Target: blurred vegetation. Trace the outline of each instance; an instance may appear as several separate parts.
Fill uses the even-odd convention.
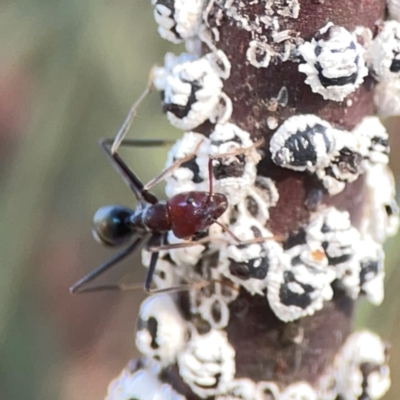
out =
[[[144,89],[150,67],[155,63],[161,63],[166,51],[181,52],[183,47],[173,46],[159,38],[153,18],[150,1],[106,0],[17,0],[0,2],[0,181],[2,185],[0,201],[1,222],[0,240],[2,263],[0,276],[0,400],[38,399],[43,400],[103,399],[109,382],[135,354],[134,343],[134,328],[141,293],[117,294],[101,294],[71,297],[67,288],[77,279],[113,254],[93,241],[90,230],[92,216],[97,208],[105,204],[120,203],[133,206],[133,196],[109,164],[97,145],[98,138],[114,136],[132,103]],[[360,308],[357,324],[371,327],[393,343],[393,377],[400,372],[399,308],[397,259],[399,255],[395,239],[387,245],[388,288],[384,306],[374,309],[364,303]],[[157,94],[152,94],[141,107],[129,136],[140,138],[177,138],[181,133],[171,128],[161,113]],[[129,150],[124,153],[145,182],[162,170],[166,149]],[[107,280],[124,278],[133,282],[143,282],[144,272],[138,259],[126,263],[108,276]],[[400,390],[396,381],[389,399],[395,399]],[[394,143],[394,155],[400,148],[400,143]],[[394,165],[398,177],[400,165]],[[158,192],[162,197],[162,186]]]

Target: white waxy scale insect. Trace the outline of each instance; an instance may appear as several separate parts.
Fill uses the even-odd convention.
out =
[[[314,115],[299,115],[288,118],[272,136],[270,147],[273,161],[279,166],[299,171],[307,171],[316,175],[331,195],[337,194],[344,189],[346,182],[351,182],[357,179],[361,171],[362,156],[358,150],[359,144],[356,137],[350,132],[333,128],[329,123]]]
[[[172,387],[169,384],[161,382],[158,377],[158,372],[156,368],[145,365],[141,366],[139,361],[137,368],[130,366],[123,370],[119,377],[118,377],[109,384],[106,400],[130,400],[134,399],[139,400],[186,400],[186,398],[174,391]]]
[[[353,263],[353,257],[356,252],[355,245],[360,240],[360,236],[357,230],[351,226],[350,216],[347,211],[339,211],[332,206],[318,213],[311,220],[309,224],[306,228],[306,237],[307,243],[317,242],[322,246],[328,259],[328,269],[334,274],[334,278],[341,278],[344,274],[346,270],[345,266],[349,263]]]
[[[373,116],[363,117],[361,122],[352,130],[352,134],[356,136],[358,141],[359,151],[365,160],[369,163],[376,164],[376,163],[387,164],[389,159],[389,154],[390,150],[388,142],[389,136],[384,126],[380,121],[378,117]]]
[[[225,332],[217,330],[212,330],[204,335],[197,334],[193,332],[191,340],[183,350],[178,354],[178,366],[180,375],[186,384],[188,384],[192,391],[200,397],[204,398],[222,393],[225,391],[226,384],[232,381],[235,374],[235,350],[229,343]]]
[[[310,42],[306,42],[298,47],[298,50],[305,62],[299,64],[299,71],[307,75],[305,82],[310,85],[313,92],[322,95],[325,100],[342,101],[350,94],[358,88],[368,74],[368,70],[365,65],[364,56],[364,49],[357,41],[356,37],[344,28],[330,23],[321,28],[318,35],[320,38],[313,38]]]
[[[366,56],[368,65],[369,65],[375,78],[380,82],[388,82],[400,78],[400,23],[396,21],[384,21],[379,27],[379,32],[372,42],[368,49]]]
[[[267,295],[270,306],[278,317],[284,321],[291,321],[307,315],[311,315],[316,311],[322,308],[323,302],[331,299],[333,295],[331,284],[334,282],[352,297],[356,299],[361,291],[369,296],[368,283],[365,279],[369,267],[373,267],[369,251],[360,252],[368,247],[368,243],[360,239],[360,234],[351,224],[348,212],[341,212],[332,207],[317,212],[311,219],[308,225],[290,236],[283,245],[284,251],[278,263],[272,264],[267,277]],[[379,280],[381,276],[378,272],[376,280],[372,273],[368,275],[372,286],[379,288]],[[359,253],[363,254],[362,258],[357,257]],[[364,281],[367,286],[363,289]],[[373,248],[377,249],[375,242]],[[376,298],[380,296],[378,291]],[[377,255],[381,253],[373,253]]]
[[[171,124],[176,127],[183,130],[190,130],[195,128],[209,119],[212,123],[221,122],[226,122],[230,117],[232,110],[232,103],[228,96],[222,92],[223,83],[221,79],[221,70],[217,62],[218,57],[211,53],[197,59],[193,56],[188,54],[183,54],[177,57],[170,53],[166,54],[164,67],[158,67],[154,69],[154,83],[157,89],[163,92],[163,107]]]
[[[350,335],[334,360],[334,372],[335,376],[337,393],[345,399],[354,400],[362,398],[374,400],[381,399],[390,387],[390,375],[388,363],[387,347],[378,336],[368,331],[359,331]]]
[[[383,164],[375,164],[366,169],[366,200],[363,205],[361,224],[360,228],[360,232],[363,237],[370,237],[376,242],[381,244],[389,237],[393,236],[397,233],[399,225],[399,209],[396,200],[395,180],[391,171],[387,165]]]
[[[286,322],[292,321],[308,315],[312,315],[318,310],[322,309],[324,301],[330,300],[333,296],[333,292],[330,285],[331,281],[331,277],[326,270],[327,261],[325,255],[321,249],[310,250],[307,245],[298,245],[286,250],[281,257],[279,263],[271,264],[268,272],[267,281],[267,297],[271,308],[278,318]]]
[[[162,289],[171,287],[179,284],[179,278],[182,274],[182,269],[180,265],[174,263],[169,254],[168,250],[161,250],[160,253],[159,258],[157,262],[157,267],[154,273],[153,277],[153,281],[157,289]],[[147,268],[149,267],[151,260],[151,255],[152,253],[144,249],[142,251],[142,264]]]
[[[209,156],[216,157],[219,155],[243,150],[243,152],[235,155],[221,158],[217,158],[213,160],[213,172],[214,180],[213,185],[216,192],[225,194],[228,198],[229,206],[236,205],[246,194],[248,190],[255,182],[257,174],[256,166],[261,159],[261,156],[256,148],[252,147],[254,143],[251,138],[249,133],[241,129],[237,125],[230,123],[224,124],[217,124],[210,136]]]
[[[267,285],[267,277],[272,264],[279,263],[281,248],[274,240],[268,240],[269,237],[272,238],[272,234],[253,218],[249,218],[246,214],[241,214],[234,224],[229,225],[229,228],[242,242],[251,242],[246,244],[242,244],[234,242],[230,239],[231,244],[221,247],[218,264],[218,270],[223,275],[233,282],[240,285],[246,289],[249,293],[262,295]],[[250,243],[253,241],[262,238],[266,238],[263,241]],[[229,239],[226,233],[226,239]]]
[[[270,207],[274,207],[278,202],[280,196],[274,181],[272,179],[262,176],[257,176],[254,185],[249,187],[246,198],[241,202],[246,211],[262,225],[266,224],[270,217],[269,210]]]
[[[357,251],[357,258],[360,265],[359,285],[361,293],[365,295],[370,303],[375,305],[379,305],[382,303],[384,296],[384,253],[381,245],[370,239],[367,239],[360,241]]]
[[[203,135],[195,132],[185,132],[182,138],[175,143],[167,155],[166,168],[170,167],[175,161],[191,154],[197,154],[192,159],[182,164],[165,177],[166,184],[165,193],[170,198],[179,193],[191,191],[207,191],[209,188],[208,163],[209,157],[208,153],[209,145],[209,139]]]
[[[314,115],[298,115],[289,118],[281,125],[271,138],[270,145],[270,149],[273,161],[279,166],[292,169],[298,171],[303,171],[307,170],[312,173],[319,169],[323,169],[329,165],[332,153],[335,147],[334,129],[329,123]]]
[[[192,314],[197,314],[210,325],[211,329],[223,329],[228,325],[230,313],[229,308],[229,304],[235,300],[239,294],[239,290],[238,285],[233,284],[230,282],[222,282],[221,276],[217,270],[211,268],[209,280],[212,282],[200,289],[196,288],[189,291],[190,310]]]
[[[158,361],[163,365],[167,365],[175,361],[177,354],[181,351],[188,339],[188,325],[171,296],[166,294],[148,297],[141,305],[137,327],[136,338],[136,343],[137,347],[142,354]]]
[[[154,7],[154,17],[158,25],[158,31],[161,37],[175,43],[179,43],[186,39],[190,39],[198,35],[202,22],[202,14],[204,6],[204,0],[152,0],[152,4]]]

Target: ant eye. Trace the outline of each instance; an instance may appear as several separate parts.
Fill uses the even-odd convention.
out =
[[[195,203],[195,199],[192,197],[188,197],[187,199],[187,203],[190,204],[194,204]]]

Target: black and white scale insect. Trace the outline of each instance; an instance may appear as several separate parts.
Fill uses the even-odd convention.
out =
[[[364,160],[363,165],[364,169],[368,168],[369,165],[378,164],[378,163],[386,165],[389,161],[389,155],[390,149],[388,141],[389,141],[389,136],[384,126],[378,117],[374,116],[368,116],[363,118],[359,124],[352,130],[352,134],[357,138],[358,146],[358,150],[361,154]]]
[[[191,130],[208,120],[214,123],[218,122],[222,123],[229,120],[232,110],[232,103],[228,96],[222,91],[223,85],[222,79],[226,79],[230,73],[230,63],[222,50],[199,58],[189,54],[185,53],[177,57],[171,53],[167,53],[164,67],[158,67],[154,69],[154,83],[156,87],[162,94],[163,109],[172,125],[183,130]]]
[[[400,22],[394,21],[385,21],[378,27],[379,31],[378,35],[373,40],[366,55],[367,62],[376,80],[380,82],[389,82],[400,78]]]
[[[356,254],[356,257],[359,264],[359,293],[365,296],[370,303],[374,305],[380,305],[384,298],[384,253],[381,245],[377,243],[373,240],[368,238],[359,242]]]
[[[252,295],[256,294],[263,295],[267,286],[267,282],[269,270],[274,267],[277,268],[280,262],[282,250],[281,246],[274,240],[271,232],[266,229],[263,225],[246,213],[241,213],[233,224],[229,224],[229,229],[244,242],[250,242],[259,239],[266,238],[263,241],[246,244],[233,243],[231,239],[229,244],[221,247],[217,266],[217,270],[231,281],[241,286]]]
[[[335,357],[333,365],[320,380],[318,386],[319,399],[330,400],[334,400],[339,398],[348,399],[380,399],[385,395],[391,385],[390,372],[388,363],[387,346],[378,336],[369,331],[364,330],[352,333],[346,340],[344,344]]]
[[[239,295],[239,287],[228,280],[225,281],[219,272],[211,264],[211,268],[206,272],[209,277],[210,284],[200,289],[196,288],[189,290],[189,299],[190,311],[192,316],[192,320],[197,329],[205,333],[212,329],[224,329],[228,324],[230,316],[229,304],[233,302]]]
[[[152,4],[154,7],[154,18],[158,25],[158,31],[161,37],[174,43],[180,43],[184,40],[191,39],[198,36],[202,21],[202,16],[205,0],[152,0]]]
[[[288,118],[277,130],[272,137],[270,143],[270,149],[273,162],[282,167],[298,171],[307,171],[316,175],[330,194],[336,194],[343,190],[346,182],[351,182],[358,178],[361,171],[362,156],[358,150],[359,145],[355,136],[346,131],[336,129],[330,124],[315,115],[299,115]]]
[[[144,356],[155,359],[162,366],[166,366],[175,362],[177,355],[189,340],[191,335],[190,331],[192,328],[184,318],[181,312],[172,297],[166,294],[155,296],[150,296],[141,304],[137,326],[136,339],[136,345],[138,349]]]
[[[323,307],[323,302],[332,299],[333,294],[332,283],[346,291],[352,298],[357,298],[361,290],[370,297],[370,290],[366,291],[369,285],[363,286],[368,281],[362,277],[369,271],[368,280],[378,288],[382,270],[382,251],[380,245],[365,240],[361,240],[358,232],[351,224],[348,212],[342,212],[331,207],[314,214],[308,225],[289,237],[283,245],[283,252],[279,263],[271,264],[267,277],[267,298],[272,309],[280,319],[287,322],[312,314]],[[375,270],[372,264],[376,261]]]
[[[162,381],[159,376],[160,374],[159,366],[144,358],[136,362],[130,362],[128,366],[124,369],[120,375],[110,383],[105,400],[130,400],[134,399],[143,400],[186,400],[186,398],[174,390],[171,385]]]
[[[378,163],[370,166],[365,172],[366,190],[366,200],[363,205],[360,233],[363,237],[369,237],[378,243],[382,244],[387,238],[393,236],[397,233],[399,225],[399,208],[396,201],[395,181],[392,173],[390,169],[387,165]]]
[[[365,50],[357,41],[356,36],[351,33],[342,27],[333,25],[330,21],[325,27],[321,28],[315,37],[299,46],[298,51],[303,60],[299,65],[299,71],[307,75],[305,82],[310,85],[313,92],[322,95],[325,100],[342,101],[359,87],[368,73],[368,69],[365,64],[364,57]]]
[[[257,146],[248,133],[232,123],[216,124],[209,138],[192,131],[184,133],[183,137],[173,146],[168,156],[166,168],[176,160],[186,156],[197,148],[196,156],[188,162],[184,163],[166,178],[166,194],[170,197],[184,190],[206,190],[208,183],[208,159],[213,157],[213,185],[215,190],[226,195],[230,205],[235,205],[247,195],[248,189],[255,184],[257,177],[256,167],[261,158]],[[272,187],[271,192],[272,202],[276,199],[277,195]],[[219,154],[228,154],[233,152],[232,156],[218,157]],[[258,183],[258,190],[261,190],[262,183]]]
[[[308,315],[312,315],[318,310],[322,309],[324,302],[332,299],[333,295],[333,291],[330,284],[330,275],[326,269],[327,261],[324,252],[320,249],[311,250],[307,245],[298,245],[284,251],[281,257],[279,263],[270,265],[267,277],[267,298],[271,308],[279,319],[286,322],[292,321]]]
[[[195,334],[192,336],[190,341],[183,350],[178,353],[178,367],[180,376],[195,394],[202,398],[206,398],[217,395],[226,391],[226,385],[233,380],[236,371],[235,358],[235,350],[229,342],[226,332],[219,330],[212,330],[205,335]]]

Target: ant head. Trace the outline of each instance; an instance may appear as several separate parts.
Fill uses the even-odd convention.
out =
[[[131,209],[118,205],[109,205],[100,208],[95,214],[93,220],[93,227],[92,232],[95,239],[101,243],[110,246],[118,246],[128,241],[132,236],[133,232],[129,224],[129,219],[133,213]]]
[[[175,236],[182,239],[187,239],[192,237],[199,232],[207,230],[226,210],[228,206],[227,198],[224,194],[216,193],[211,195],[207,192],[197,191],[191,191],[178,194],[168,200],[168,210],[171,220],[172,229]]]

